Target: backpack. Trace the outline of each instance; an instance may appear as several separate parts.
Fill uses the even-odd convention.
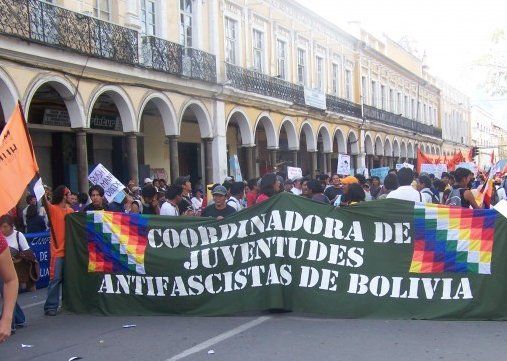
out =
[[[461,207],[462,203],[461,194],[461,190],[465,188],[453,188],[450,193],[446,202],[446,205],[454,206],[458,206]]]
[[[433,192],[429,191],[421,191],[421,193],[428,194],[431,196],[432,202],[434,204],[440,204],[440,200],[439,199]]]

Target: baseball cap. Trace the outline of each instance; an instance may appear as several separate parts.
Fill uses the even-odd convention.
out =
[[[212,191],[212,195],[219,194],[224,196],[227,195],[227,191],[225,187],[221,185],[219,185],[215,187],[214,188]]]
[[[352,184],[359,183],[358,179],[356,177],[352,176],[348,176],[342,179],[341,178],[341,183],[344,184]]]
[[[182,185],[189,181],[190,181],[190,175],[186,176],[181,176],[176,179],[174,183],[176,185]]]
[[[144,180],[144,184],[151,183],[153,183],[153,180],[150,178],[145,178]]]

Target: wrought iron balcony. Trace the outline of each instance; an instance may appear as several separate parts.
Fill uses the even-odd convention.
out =
[[[180,45],[161,39],[149,36],[143,38],[141,50],[139,47],[139,33],[135,30],[127,28],[72,11],[37,0],[0,0],[0,33],[58,48],[73,51],[87,55],[133,65],[142,65],[156,70],[200,80],[216,83],[216,61],[214,55],[196,49],[186,48]],[[143,55],[143,62],[139,60],[140,49]]]
[[[393,126],[417,133],[422,134],[428,135],[439,138],[442,138],[442,129],[410,119],[387,111],[370,106],[364,104],[364,117],[367,119],[379,122],[388,125]]]
[[[66,49],[93,56],[130,64],[138,64],[138,33],[134,30],[110,23],[37,0],[0,0],[0,32],[32,41],[59,48]]]
[[[347,115],[352,116],[357,118],[361,118],[361,109],[360,105],[350,101],[328,94],[327,93],[326,99],[326,103],[328,110],[338,113]]]
[[[300,105],[305,105],[304,98],[304,91],[303,87],[283,80],[278,78],[274,77],[227,63],[226,64],[226,75],[232,86],[241,90],[272,97],[291,102]]]

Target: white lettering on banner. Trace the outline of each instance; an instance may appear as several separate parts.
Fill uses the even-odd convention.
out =
[[[95,185],[100,185],[104,190],[104,195],[108,202],[112,202],[116,195],[126,187],[106,169],[102,164],[98,164],[90,174],[88,178],[91,183]]]

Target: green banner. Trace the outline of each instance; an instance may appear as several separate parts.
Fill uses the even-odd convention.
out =
[[[71,312],[113,315],[147,315],[164,314],[219,315],[245,311],[280,309],[324,314],[347,318],[476,319],[507,319],[507,220],[494,210],[475,210],[435,205],[425,205],[389,199],[369,202],[338,209],[293,195],[284,193],[220,221],[200,218],[134,215],[106,212],[68,215],[66,221],[66,253],[63,306]]]

